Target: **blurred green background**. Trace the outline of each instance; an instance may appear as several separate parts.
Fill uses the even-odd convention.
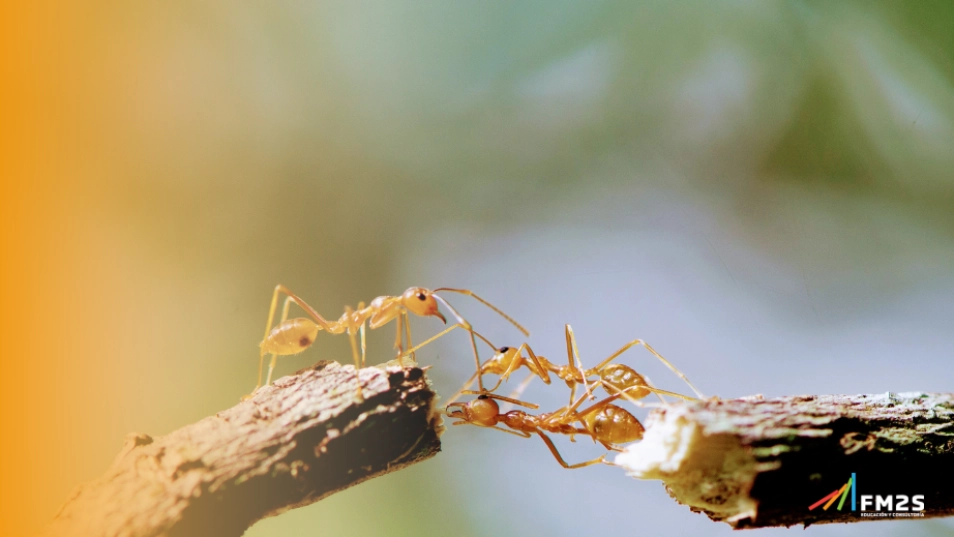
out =
[[[470,287],[528,326],[535,351],[559,362],[564,357],[563,324],[573,324],[585,362],[592,364],[633,338],[642,337],[679,366],[703,392],[722,396],[953,390],[954,264],[954,4],[947,2],[380,2],[99,4],[85,7],[76,23],[85,37],[69,102],[84,119],[74,138],[78,182],[70,188],[71,231],[90,260],[76,286],[87,290],[88,339],[77,343],[97,357],[78,371],[77,396],[92,403],[95,412],[64,409],[50,424],[82,422],[84,430],[59,451],[61,470],[44,493],[64,500],[73,485],[101,474],[130,430],[160,435],[232,405],[254,386],[257,356],[271,290],[283,282],[328,317],[378,295],[399,293],[411,285]],[[437,458],[254,526],[246,535],[704,535],[730,532],[670,500],[658,483],[633,481],[611,467],[563,471],[540,442],[471,428],[453,429]],[[471,373],[466,338],[455,333],[420,355],[445,398]],[[818,535],[952,534],[949,520],[812,527]],[[494,342],[517,345],[521,335],[479,305],[451,294],[452,303]],[[311,351],[279,361],[280,376],[322,359],[350,359],[346,338],[320,337]],[[636,348],[624,358],[667,389],[686,390]],[[536,385],[526,395],[546,408],[564,404],[565,389]],[[391,327],[370,340],[372,361],[390,359]],[[559,445],[571,462],[599,455],[592,445]],[[441,327],[431,318],[413,322],[417,340]],[[51,517],[57,504],[37,495],[40,509]]]

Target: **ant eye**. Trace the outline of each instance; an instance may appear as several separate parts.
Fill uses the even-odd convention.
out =
[[[426,295],[423,293],[418,293],[417,298],[422,301],[423,301],[426,299]]]
[[[498,352],[505,353],[509,351],[509,347],[504,346],[504,347],[499,348]]]

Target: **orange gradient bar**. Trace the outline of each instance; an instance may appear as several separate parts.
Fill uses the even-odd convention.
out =
[[[3,388],[0,393],[3,411],[0,471],[3,476],[0,497],[0,535],[26,535],[41,529],[75,486],[95,475],[87,453],[72,447],[75,439],[86,433],[83,417],[95,412],[100,402],[91,401],[83,391],[92,388],[88,366],[95,361],[88,339],[92,313],[85,303],[97,291],[88,278],[95,265],[88,260],[81,231],[76,227],[78,195],[88,186],[89,159],[77,158],[84,152],[79,141],[97,136],[95,129],[80,133],[80,106],[88,86],[83,77],[90,53],[77,5],[29,3],[7,3],[0,24],[2,44],[0,162],[4,190],[0,199],[0,240],[3,254],[1,294],[3,303],[2,335],[4,343]]]

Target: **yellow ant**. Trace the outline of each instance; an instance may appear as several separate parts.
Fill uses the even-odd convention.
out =
[[[586,381],[590,377],[599,377],[594,385],[602,386],[609,394],[618,394],[630,401],[641,399],[652,393],[686,399],[693,398],[680,394],[655,388],[641,375],[627,365],[610,363],[632,347],[638,345],[642,345],[687,384],[700,399],[705,397],[692,384],[685,375],[649,345],[641,339],[632,340],[591,369],[584,369],[580,360],[574,333],[571,326],[565,325],[568,365],[560,366],[533,352],[529,345],[525,343],[516,348],[504,347],[497,349],[497,354],[480,367],[479,374],[495,374],[500,377],[494,387],[488,391],[493,392],[518,368],[525,367],[531,372],[510,396],[517,397],[525,390],[534,377],[539,377],[545,384],[551,384],[549,373],[553,373],[571,388],[570,403],[572,404],[575,394],[577,384],[583,384],[588,398],[594,398]],[[453,401],[472,385],[477,374],[475,373],[449,401]],[[526,351],[526,357],[522,351]]]
[[[478,394],[477,398],[466,403],[456,402],[448,404],[445,410],[448,417],[459,419],[451,425],[472,425],[491,428],[526,438],[536,433],[542,439],[558,462],[566,469],[575,469],[601,463],[612,464],[605,461],[605,456],[571,465],[566,462],[546,433],[570,435],[572,441],[575,435],[587,435],[609,450],[620,451],[616,445],[635,441],[643,438],[644,428],[637,418],[623,408],[610,403],[624,394],[615,394],[583,410],[576,411],[586,397],[585,393],[571,405],[548,413],[533,415],[521,410],[512,410],[502,414],[495,399],[537,410],[537,405],[515,399],[484,392],[463,391],[468,394]],[[456,406],[460,409],[450,410]]]
[[[348,333],[356,368],[362,368],[365,362],[365,325],[374,330],[395,319],[397,357],[403,365],[404,341],[411,348],[411,338],[408,312],[421,316],[435,316],[446,324],[446,320],[439,310],[438,300],[452,313],[459,323],[443,331],[441,335],[457,327],[465,328],[470,334],[471,344],[478,369],[480,364],[475,335],[489,342],[474,331],[471,325],[444,299],[435,293],[442,291],[464,294],[473,297],[509,321],[527,337],[530,333],[513,319],[496,307],[467,289],[439,288],[433,291],[419,287],[411,287],[399,296],[378,296],[367,306],[360,302],[356,310],[346,306],[344,314],[337,320],[326,320],[313,308],[283,285],[279,284],[274,290],[263,340],[260,344],[260,360],[257,389],[262,385],[262,373],[265,354],[271,354],[266,384],[269,384],[278,356],[295,355],[307,349],[315,340],[320,329],[332,334]],[[289,306],[293,301],[311,317],[288,319]],[[279,325],[272,327],[280,294],[286,295]],[[356,337],[357,332],[361,337],[360,358]],[[413,352],[409,352],[410,357],[414,358]],[[479,385],[483,391],[482,380]]]

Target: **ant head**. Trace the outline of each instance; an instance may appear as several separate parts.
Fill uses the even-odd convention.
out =
[[[515,359],[519,358],[518,352],[519,348],[503,346],[499,348],[496,353],[484,366],[484,373],[502,374],[508,370]]]
[[[411,287],[404,292],[401,298],[403,306],[409,311],[419,316],[435,316],[439,318],[446,324],[446,320],[443,315],[439,312],[438,305],[431,290],[419,287]]]
[[[495,400],[486,396],[482,395],[477,398],[467,403],[463,407],[463,414],[462,418],[468,422],[478,426],[492,427],[496,425],[499,415],[499,406]]]

